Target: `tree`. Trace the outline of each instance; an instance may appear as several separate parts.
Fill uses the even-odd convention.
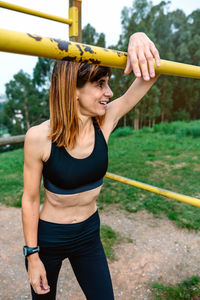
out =
[[[34,68],[33,73],[33,82],[34,86],[41,87],[49,88],[50,75],[52,67],[53,61],[52,59],[38,57],[38,60]]]
[[[102,47],[106,48],[105,35],[104,33],[100,33],[100,34],[96,32],[95,28],[93,27],[89,24],[88,24],[83,28],[82,33],[82,42],[86,44]]]
[[[42,110],[43,119],[48,119],[49,117],[49,94],[50,82],[50,78],[54,62],[55,61],[47,58],[41,58],[39,57],[35,67],[34,66],[33,75],[33,84],[35,88],[36,88],[39,94]]]
[[[117,44],[111,48],[123,51],[127,51],[129,38],[132,33],[142,31],[146,33],[155,43],[159,51],[161,58],[174,61],[198,65],[200,60],[200,36],[199,31],[200,21],[200,10],[197,10],[188,16],[181,10],[177,10],[172,12],[169,11],[170,1],[161,1],[158,5],[153,5],[152,1],[144,0],[135,0],[131,8],[124,7],[121,15],[122,25],[122,33]],[[156,84],[136,107],[136,108],[127,115],[125,120],[120,122],[119,126],[124,125],[132,125],[138,123],[142,126],[146,126],[156,122],[166,122],[179,119],[194,119],[200,117],[200,111],[198,110],[200,98],[200,80],[188,79],[175,77],[161,76]],[[112,83],[111,84],[116,97],[120,96],[124,92],[125,92],[133,80],[133,75],[123,76],[122,70],[113,69]]]
[[[6,93],[8,101],[3,107],[3,117],[4,123],[7,127],[11,135],[21,134],[28,130],[32,125],[37,124],[41,120],[42,116],[42,107],[41,103],[40,94],[33,84],[32,80],[29,74],[25,73],[21,69],[21,71],[14,75],[14,79],[10,81],[10,82],[6,84]]]

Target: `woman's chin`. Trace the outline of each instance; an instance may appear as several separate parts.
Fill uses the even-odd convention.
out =
[[[99,113],[95,116],[99,117],[104,116],[106,112],[105,109],[104,111],[98,112]]]

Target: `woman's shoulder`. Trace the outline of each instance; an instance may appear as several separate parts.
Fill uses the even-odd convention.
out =
[[[25,136],[25,139],[31,141],[35,141],[39,142],[40,141],[45,140],[47,139],[50,132],[50,121],[48,120],[38,125],[32,127],[28,129],[28,130]]]
[[[51,142],[49,138],[48,138],[50,131],[50,121],[46,121],[38,125],[34,126],[29,129],[26,134],[25,139],[24,150],[26,155],[36,158],[38,160],[43,161],[50,151],[51,146]]]

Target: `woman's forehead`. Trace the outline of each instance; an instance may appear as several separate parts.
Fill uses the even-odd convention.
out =
[[[96,81],[98,82],[103,81],[108,82],[110,78],[109,77],[108,75],[104,76],[103,76]]]

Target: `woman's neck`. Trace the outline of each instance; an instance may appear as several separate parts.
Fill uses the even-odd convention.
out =
[[[93,128],[93,121],[91,117],[90,117],[83,116],[79,117],[79,134],[83,134],[89,131],[91,131],[91,128]]]

